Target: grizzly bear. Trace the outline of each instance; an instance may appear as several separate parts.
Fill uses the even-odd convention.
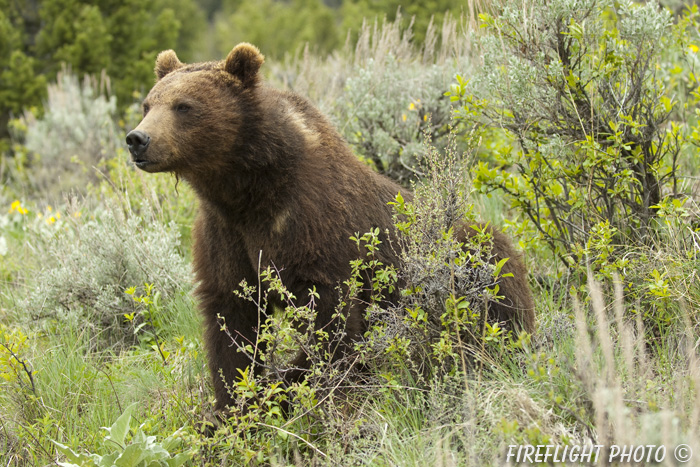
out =
[[[200,202],[193,231],[193,265],[197,282],[196,294],[204,316],[205,340],[216,399],[215,409],[220,412],[233,402],[227,388],[239,375],[239,370],[255,364],[246,353],[236,351],[240,345],[256,344],[260,315],[256,305],[234,294],[243,280],[256,285],[259,271],[272,264],[286,287],[295,297],[306,297],[313,287],[319,296],[315,303],[317,328],[332,325],[338,298],[337,288],[351,273],[350,261],[359,258],[358,246],[348,238],[378,228],[383,232],[394,232],[393,209],[389,204],[400,193],[409,201],[411,194],[384,176],[379,175],[354,156],[347,143],[322,114],[304,97],[263,85],[259,72],[264,58],[256,47],[243,43],[236,46],[223,61],[183,65],[172,50],[159,53],[155,65],[156,83],[143,102],[143,121],[125,137],[135,166],[147,172],[172,172],[192,186]],[[534,308],[527,281],[525,266],[504,235],[492,230],[494,261],[508,257],[499,288],[504,300],[489,304],[489,318],[514,328],[534,332]],[[343,343],[360,338],[366,329],[362,307],[356,306],[343,310],[346,316]],[[399,255],[391,248],[380,249],[376,258],[385,264],[399,265]],[[304,373],[297,371],[284,378],[292,382]],[[465,225],[459,230],[462,238],[473,233]],[[294,364],[302,368],[306,361],[301,355]],[[221,321],[225,322],[228,332],[222,332]]]

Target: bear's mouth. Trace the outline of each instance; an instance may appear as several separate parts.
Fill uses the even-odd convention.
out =
[[[134,164],[137,168],[142,169],[151,164],[151,162],[147,160],[141,159],[134,159],[133,162]]]

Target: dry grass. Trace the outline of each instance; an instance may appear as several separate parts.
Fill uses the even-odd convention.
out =
[[[458,61],[463,62],[472,55],[472,46],[471,31],[475,30],[475,22],[473,17],[462,17],[458,19],[447,13],[441,26],[430,23],[423,45],[417,46],[412,40],[411,22],[408,27],[402,26],[403,19],[400,12],[394,21],[364,21],[356,42],[351,41],[349,34],[344,47],[328,56],[323,57],[311,54],[307,46],[300,55],[287,57],[284,63],[271,64],[270,78],[279,85],[309,97],[325,112],[331,112],[338,98],[342,96],[346,80],[357,73],[358,69],[371,67],[380,71],[389,56],[408,66],[418,65],[424,67],[432,65],[442,66],[450,62]]]

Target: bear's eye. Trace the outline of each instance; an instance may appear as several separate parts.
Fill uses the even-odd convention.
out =
[[[188,105],[183,103],[181,103],[177,105],[175,109],[177,113],[186,113],[192,108]]]
[[[151,107],[147,104],[143,104],[143,114],[144,116],[149,112],[150,108]]]

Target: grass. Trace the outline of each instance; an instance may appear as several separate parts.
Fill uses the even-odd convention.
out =
[[[552,280],[552,270],[533,268],[544,280],[532,284],[536,298],[539,333],[526,351],[483,360],[467,373],[448,373],[426,386],[401,373],[393,375],[396,381],[356,388],[349,404],[336,399],[320,413],[336,420],[319,430],[318,419],[303,417],[288,425],[258,421],[258,431],[248,431],[246,449],[273,465],[334,465],[341,458],[350,465],[500,465],[509,444],[664,444],[669,447],[682,442],[699,447],[699,378],[693,307],[700,295],[694,274],[681,264],[690,275],[678,279],[677,315],[683,323],[651,341],[640,319],[630,318],[627,308],[632,308],[613,283],[580,283],[573,277]],[[167,355],[165,363],[146,332],[129,345],[100,348],[95,330],[76,321],[37,320],[26,301],[40,266],[48,263],[40,236],[54,237],[58,233],[45,228],[45,218],[13,220],[10,245],[32,245],[15,251],[34,271],[16,268],[18,261],[9,261],[6,271],[12,278],[3,283],[1,293],[3,345],[14,352],[0,357],[0,446],[7,466],[49,465],[59,459],[51,439],[80,451],[97,452],[104,448],[102,427],[111,425],[126,407],[136,402],[135,421],[160,440],[184,426],[198,451],[191,463],[206,465],[241,458],[238,441],[226,435],[217,447],[196,433],[212,402],[194,300],[187,289],[171,295],[158,306],[160,327],[156,331]],[[12,338],[12,330],[26,334],[27,340]],[[291,433],[282,444],[278,438],[280,430]],[[575,297],[568,292],[571,286],[584,291]],[[32,391],[28,377],[30,372],[36,388]],[[81,218],[90,219],[87,209]]]

